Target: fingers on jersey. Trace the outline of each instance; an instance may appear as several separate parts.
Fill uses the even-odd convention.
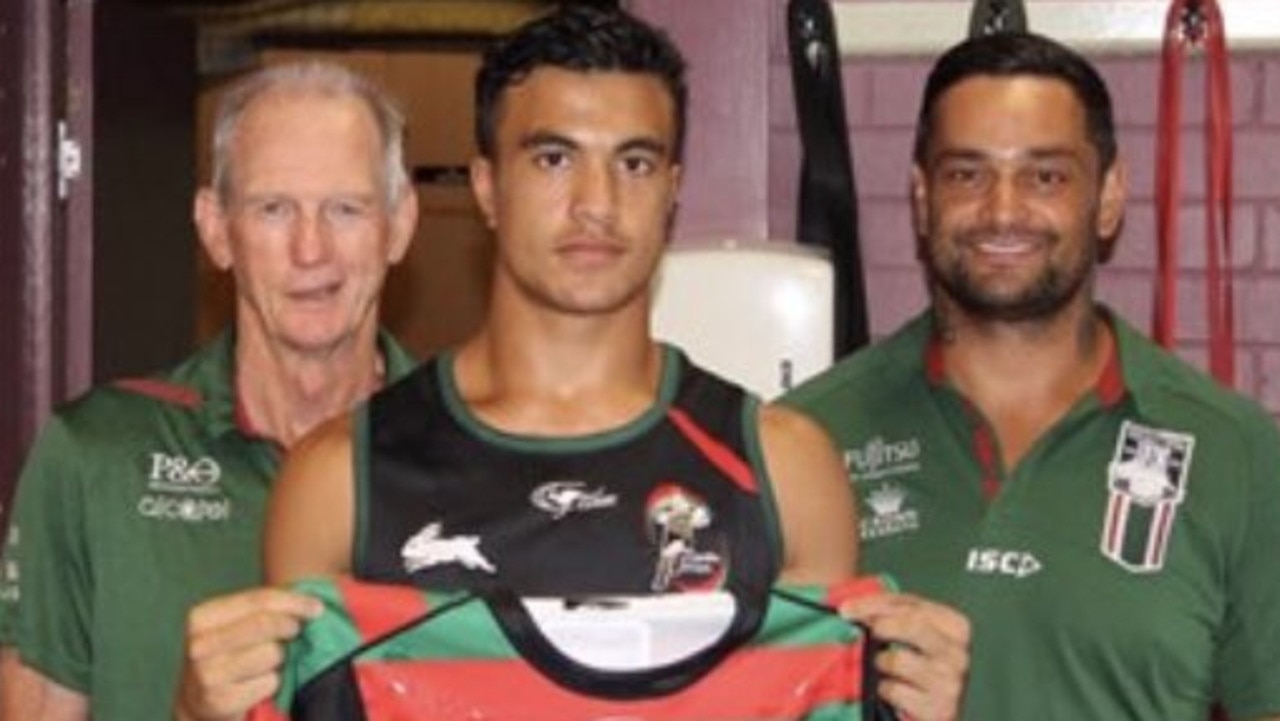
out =
[[[969,664],[970,625],[966,617],[953,609],[907,594],[883,594],[851,600],[840,608],[843,615],[865,623],[878,638],[888,642],[888,647],[877,656],[876,665],[883,675],[878,692],[901,712],[916,721],[950,721],[955,718],[963,692]]]
[[[297,635],[305,621],[320,615],[323,607],[315,598],[279,589],[261,588],[213,599],[197,606],[188,614],[185,658],[179,700],[180,715],[184,718],[211,721],[237,718],[257,702],[270,696],[279,685],[278,670],[284,658],[283,644]]]

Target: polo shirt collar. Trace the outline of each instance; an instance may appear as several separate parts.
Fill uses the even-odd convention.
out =
[[[244,438],[271,442],[252,428],[237,393],[235,379],[235,331],[229,330],[223,332],[208,346],[198,354],[195,360],[193,380],[203,400],[199,410],[203,417],[203,422],[212,435],[220,436],[233,432]],[[387,331],[379,329],[377,340],[385,366],[385,379],[388,384],[406,376],[417,364],[416,358]]]
[[[1094,387],[1093,391],[1103,408],[1113,408],[1134,392],[1125,371],[1134,355],[1142,355],[1149,351],[1149,343],[1143,342],[1137,331],[1105,305],[1099,303],[1096,307],[1112,330],[1114,340],[1105,365]],[[923,353],[924,373],[927,380],[933,387],[943,387],[949,383],[940,339],[937,332],[934,314],[930,309],[914,322],[912,326],[921,324],[928,330],[923,336]]]

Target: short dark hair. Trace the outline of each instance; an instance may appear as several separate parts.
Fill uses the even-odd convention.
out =
[[[504,89],[521,82],[539,67],[553,67],[581,72],[616,71],[654,75],[662,80],[674,100],[676,131],[674,154],[678,160],[682,153],[686,119],[687,94],[684,58],[665,33],[621,10],[573,4],[564,6],[521,27],[485,51],[475,84],[475,135],[479,152],[489,158],[493,153],[498,111]]]
[[[1036,34],[1015,32],[994,34],[972,38],[953,47],[940,57],[929,74],[917,123],[913,160],[918,164],[924,165],[932,135],[937,101],[947,90],[965,79],[976,76],[1008,77],[1026,75],[1061,80],[1069,85],[1085,109],[1087,134],[1099,157],[1101,171],[1109,169],[1117,156],[1111,98],[1105,82],[1094,67],[1080,54],[1055,41]]]

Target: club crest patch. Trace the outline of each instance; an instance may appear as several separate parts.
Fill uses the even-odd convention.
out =
[[[1115,454],[1108,467],[1109,498],[1101,538],[1101,552],[1109,558],[1132,573],[1153,573],[1162,569],[1178,508],[1184,499],[1194,443],[1193,436],[1124,421],[1118,435]]]
[[[717,587],[723,579],[726,570],[724,555],[704,545],[715,541],[705,536],[713,521],[711,508],[699,495],[674,483],[663,483],[652,492],[646,503],[646,522],[651,542],[655,544],[657,552],[656,567],[649,587],[655,592],[681,591]]]

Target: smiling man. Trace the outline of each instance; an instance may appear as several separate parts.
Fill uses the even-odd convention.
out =
[[[918,250],[933,306],[898,332],[794,391],[783,401],[817,416],[844,450],[850,483],[868,511],[860,523],[863,568],[896,574],[907,589],[960,607],[974,624],[973,660],[965,719],[1111,719],[1201,721],[1218,701],[1237,719],[1274,718],[1280,713],[1280,577],[1272,560],[1280,540],[1280,436],[1266,414],[1157,347],[1093,298],[1096,268],[1110,253],[1122,221],[1127,175],[1116,150],[1109,94],[1098,73],[1076,53],[1039,36],[1014,34],[970,40],[945,53],[929,75],[919,120],[911,187]]]

